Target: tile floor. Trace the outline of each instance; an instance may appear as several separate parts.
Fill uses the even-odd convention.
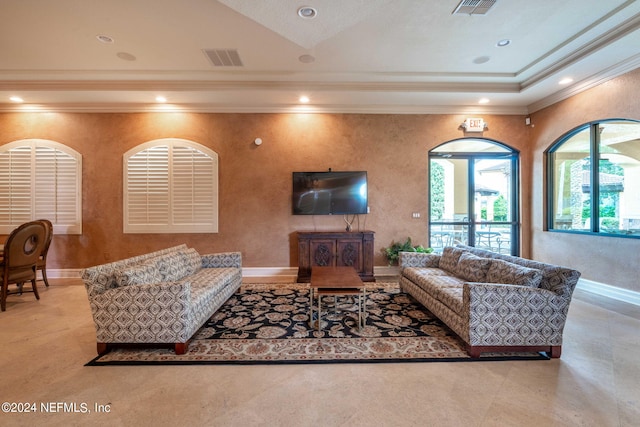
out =
[[[49,426],[93,425],[126,426],[202,425],[213,426],[609,426],[640,426],[640,307],[604,299],[579,291],[574,295],[566,327],[562,358],[549,361],[511,362],[296,365],[250,366],[158,366],[88,367],[82,366],[95,356],[95,336],[85,291],[79,279],[53,279],[49,289],[40,284],[41,300],[36,302],[32,294],[9,297],[7,311],[0,314],[0,373],[0,402],[35,403],[38,413],[0,413],[0,425]],[[42,405],[62,411],[43,413]],[[75,408],[78,412],[64,412],[64,402],[69,410]]]

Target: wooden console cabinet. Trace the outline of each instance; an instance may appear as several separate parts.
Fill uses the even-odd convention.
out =
[[[361,232],[298,232],[298,282],[309,282],[312,266],[353,266],[363,281],[371,282],[375,281],[373,267],[374,231],[363,231]]]

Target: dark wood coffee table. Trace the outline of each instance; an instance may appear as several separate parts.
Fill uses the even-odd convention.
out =
[[[362,328],[366,319],[366,290],[365,286],[354,267],[319,267],[315,266],[311,269],[310,292],[310,324],[313,326],[314,298],[317,297],[317,319],[318,331],[321,331],[321,298],[325,295],[334,295],[337,301],[337,296],[349,295],[358,297],[358,327]]]

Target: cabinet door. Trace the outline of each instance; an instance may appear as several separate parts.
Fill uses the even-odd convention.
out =
[[[353,266],[358,272],[362,272],[363,260],[362,239],[338,239],[337,244],[337,253],[336,266]]]
[[[310,266],[335,266],[336,240],[314,239],[310,241]]]

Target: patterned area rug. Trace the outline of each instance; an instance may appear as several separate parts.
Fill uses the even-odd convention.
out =
[[[366,304],[366,323],[363,328],[358,327],[357,302],[349,296],[338,297],[337,306],[333,296],[324,296],[320,332],[317,328],[317,319],[309,322],[309,289],[307,284],[265,285],[243,285],[195,335],[186,354],[178,356],[169,348],[117,348],[91,361],[86,365],[222,364],[365,362],[396,362],[522,360],[549,360],[543,353],[505,353],[485,354],[479,359],[471,359],[464,350],[464,343],[439,320],[407,294],[400,292],[397,282],[368,284]]]

